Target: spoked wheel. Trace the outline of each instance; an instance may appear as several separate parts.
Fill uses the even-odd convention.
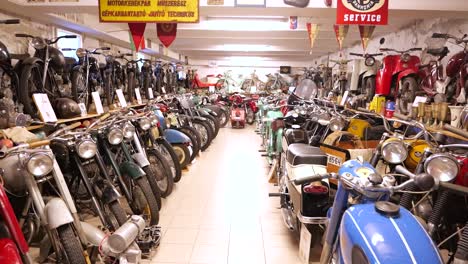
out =
[[[185,169],[188,165],[190,161],[190,152],[187,146],[183,144],[173,144],[173,148],[179,159],[180,165],[181,163],[181,168]]]
[[[192,143],[192,150],[193,150],[190,157],[190,161],[193,161],[200,151],[200,145],[201,145],[199,137],[200,137],[200,134],[194,128],[185,126],[180,128],[179,129],[179,130],[189,137]]]
[[[254,124],[255,120],[255,114],[250,107],[248,107],[246,113],[246,122],[250,125]]]
[[[151,186],[154,193],[154,187],[157,187],[157,192],[163,197],[167,197],[172,193],[174,182],[174,178],[171,170],[165,157],[153,149],[147,152],[148,160],[150,165],[144,168],[145,172],[147,175],[150,186],[152,181],[149,177],[151,175],[155,176],[154,178],[156,186]]]
[[[127,100],[131,103],[133,103],[134,99],[134,95],[133,97],[134,91],[135,86],[136,88],[136,83],[135,74],[134,72],[130,72],[128,76],[127,96]]]
[[[198,121],[194,121],[193,124],[194,128],[199,132],[201,141],[201,150],[204,151],[208,148],[211,143],[211,138],[212,140],[211,133],[211,127],[207,124],[203,122],[196,120]]]
[[[407,77],[402,81],[402,85],[400,88],[400,95],[401,93],[399,104],[399,108],[401,113],[406,114],[408,113],[408,108],[413,102],[415,98],[417,89],[418,89],[418,85],[416,79],[412,77]]]
[[[105,87],[104,87],[107,106],[111,107],[114,102],[115,92],[114,87],[112,83],[111,76],[109,76],[109,75],[105,77],[105,84],[104,82]]]
[[[166,159],[172,171],[174,178],[174,182],[179,182],[182,176],[181,167],[178,156],[175,152],[173,147],[170,143],[165,140],[161,140],[161,141],[157,143],[156,147],[160,152]]]
[[[372,101],[375,94],[375,85],[376,85],[375,81],[376,81],[375,77],[367,77],[369,78],[365,79],[365,83],[364,83],[363,87],[365,87],[364,94],[365,94],[367,99],[366,100],[367,102],[371,102]]]
[[[126,223],[127,219],[127,215],[125,211],[119,202],[120,201],[114,201],[104,206],[104,210],[106,211],[108,216],[112,219],[109,219],[111,224],[112,224],[113,231],[117,230],[119,227]]]
[[[222,111],[220,111],[219,121],[220,125],[220,127],[225,127],[229,121],[228,115],[229,116],[223,109]]]
[[[86,87],[86,77],[81,67],[79,68],[73,69],[72,75],[71,84],[72,95],[75,102],[79,103],[83,103],[86,107],[87,111],[89,108],[91,100],[91,94],[89,91],[88,87]]]
[[[210,115],[205,115],[207,116],[202,116],[207,119],[207,120],[210,124],[213,132],[214,132],[213,137],[214,138],[216,137],[218,133],[220,128],[219,123],[219,121],[214,117]]]
[[[18,91],[18,95],[20,103],[24,106],[24,112],[30,115],[34,118],[38,118],[38,111],[34,103],[32,95],[35,93],[44,92],[44,88],[42,84],[42,66],[36,63],[31,65],[25,65],[22,71],[20,78],[20,86]]]
[[[137,209],[134,213],[141,215],[145,220],[147,226],[156,225],[159,223],[159,208],[155,196],[152,191],[147,180],[146,176],[142,176],[136,180],[136,186],[133,187],[134,204]]]

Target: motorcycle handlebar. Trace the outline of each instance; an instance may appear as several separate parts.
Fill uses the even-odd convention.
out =
[[[43,140],[34,142],[28,144],[30,148],[37,148],[43,146],[49,145],[50,144],[50,140]]]
[[[468,132],[464,130],[457,128],[448,124],[445,124],[444,127],[446,130],[456,134],[460,136],[468,139]]]
[[[444,182],[440,182],[439,186],[441,187],[439,188],[445,189],[459,195],[464,196],[468,195],[468,187],[465,187],[460,185]]]
[[[364,55],[365,54],[353,53],[349,53],[350,55],[363,57]]]

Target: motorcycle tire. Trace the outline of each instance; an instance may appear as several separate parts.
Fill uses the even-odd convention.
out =
[[[22,70],[20,77],[20,80],[18,92],[18,97],[19,101],[24,107],[24,113],[29,114],[33,118],[38,118],[38,111],[34,102],[32,98],[32,94],[36,92],[43,92],[42,87],[37,88],[35,84],[38,83],[42,84],[42,68],[39,64],[35,63],[30,65],[25,65]]]
[[[364,80],[362,87],[364,87],[364,91],[363,92],[366,96],[367,97],[366,102],[370,103],[375,95],[376,80],[375,77],[369,77],[365,79]]]
[[[150,226],[159,224],[159,208],[154,194],[149,185],[147,178],[144,176],[137,179],[136,183],[140,191],[134,190],[133,195],[134,193],[134,200],[139,202],[143,202],[143,199],[146,203],[145,206],[145,210],[148,210],[150,219],[149,220],[145,219]],[[139,214],[143,214],[144,210],[141,212],[133,212]]]
[[[211,144],[213,132],[210,125],[207,123],[200,120],[194,120],[193,123],[194,129],[195,129],[199,132],[201,141],[201,151],[205,151],[209,146]]]
[[[110,76],[106,76],[104,82],[105,82],[104,87],[105,85],[104,91],[105,89],[105,95],[107,103],[107,107],[108,105],[110,107],[114,102],[114,88],[112,84],[112,80],[111,80]]]
[[[60,226],[56,229],[64,252],[61,254],[65,254],[69,264],[85,264],[87,263],[83,253],[83,249],[81,244],[79,240],[75,234],[73,227],[72,229],[72,224],[67,224]]]
[[[166,140],[162,140],[159,144],[160,149],[160,153],[165,157],[168,162],[170,167],[172,171],[173,169],[174,181],[175,183],[179,182],[182,176],[182,170],[178,157],[173,148],[171,144]]]
[[[400,100],[398,105],[401,113],[406,115],[408,112],[408,106],[412,104],[413,103],[416,96],[416,93],[418,89],[418,84],[415,78],[413,77],[407,77],[403,79],[401,87],[399,92],[401,96],[400,95]]]
[[[218,133],[220,128],[218,119],[210,115],[205,115],[207,116],[202,116],[207,119],[210,124],[212,129],[214,133],[213,135],[213,139],[217,137]]]
[[[219,116],[220,127],[224,127],[228,124],[229,120],[229,114],[223,109],[222,109]]]
[[[120,201],[113,201],[107,205],[108,209],[115,219],[118,225],[117,226],[114,222],[113,225],[114,231],[118,229],[118,227],[119,227],[126,223],[128,219],[125,211],[119,202]]]
[[[153,149],[154,150],[147,151],[147,155],[150,165],[145,167],[144,170],[147,175],[148,180],[152,188],[154,193],[159,196],[164,198],[168,196],[172,193],[173,189],[174,181],[174,177],[171,170],[165,157],[157,151]],[[155,176],[150,181],[150,175]],[[160,201],[157,202],[161,209]]]
[[[190,127],[182,127],[178,129],[180,131],[190,138],[190,139],[192,143],[192,150],[193,150],[191,154],[190,161],[192,162],[199,153],[200,151],[200,142],[198,132],[194,129]]]
[[[187,167],[190,161],[190,152],[187,146],[183,144],[173,144],[174,151],[176,152],[179,159],[180,164],[182,169],[188,168]]]
[[[87,111],[89,108],[91,100],[91,94],[89,90],[86,86],[85,74],[83,72],[82,68],[76,68],[78,69],[73,69],[71,79],[71,89],[73,100],[78,103],[83,103],[86,107]]]
[[[133,93],[134,95],[134,90],[136,83],[135,74],[134,72],[130,72],[128,76],[128,80],[127,95],[128,102],[132,104],[134,102],[134,98]]]
[[[247,124],[251,125],[255,123],[255,113],[249,108],[251,107],[248,107],[246,113],[246,120]]]

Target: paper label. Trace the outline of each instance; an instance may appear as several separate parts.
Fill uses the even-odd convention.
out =
[[[92,92],[92,96],[94,104],[96,109],[96,113],[99,114],[103,114],[104,112],[103,106],[100,97],[99,92],[95,91],[97,92]]]
[[[124,96],[122,89],[118,89],[117,88],[116,93],[118,97],[118,99],[120,103],[121,107],[127,107],[127,103]]]
[[[87,112],[86,105],[83,103],[79,103],[78,105],[80,109],[81,113],[82,118],[83,117],[87,116]]]
[[[413,107],[417,107],[420,102],[425,103],[426,103],[427,99],[427,97],[423,96],[416,96],[416,97],[413,103]]]
[[[56,115],[47,95],[48,94],[40,93],[35,93],[37,94],[33,94],[33,99],[38,109],[43,122],[56,122],[58,121]]]
[[[166,92],[165,87],[161,87],[162,93],[165,94],[166,94]]]
[[[209,92],[214,93],[215,91],[215,87],[213,86],[209,86]]]
[[[300,235],[299,255],[302,263],[309,263],[310,253],[310,248],[312,236],[304,224],[300,224],[302,225]]]
[[[142,104],[142,98],[140,93],[140,89],[139,88],[135,88],[135,92],[138,104]]]
[[[153,89],[152,88],[148,88],[148,95],[149,99],[153,99],[154,98]]]

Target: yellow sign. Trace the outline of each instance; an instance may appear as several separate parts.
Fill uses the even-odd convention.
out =
[[[117,22],[122,23],[126,22],[159,23],[197,23],[199,20],[199,0],[99,0],[99,10],[100,22]]]

